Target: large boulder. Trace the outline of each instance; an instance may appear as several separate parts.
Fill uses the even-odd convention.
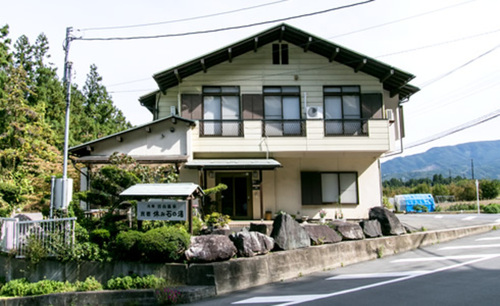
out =
[[[331,222],[330,221],[329,226],[338,232],[339,232],[343,239],[344,240],[359,240],[364,239],[364,236],[363,231],[359,224],[352,223],[339,220],[335,220]]]
[[[250,257],[257,255],[266,254],[273,249],[274,245],[274,240],[270,237],[256,231],[251,231],[243,230],[243,231],[232,234],[229,237],[234,244],[238,252],[239,256]]]
[[[380,223],[378,220],[364,220],[359,223],[362,229],[365,236],[365,237],[370,238],[374,238],[383,236]]]
[[[188,261],[205,262],[210,262],[227,260],[231,258],[236,254],[237,250],[233,243],[228,236],[222,235],[207,235],[203,236],[195,236],[191,237],[191,245],[185,253],[186,257]]]
[[[383,207],[372,207],[369,212],[369,220],[378,220],[380,223],[383,235],[401,235],[406,233],[404,226],[401,223],[394,213],[387,209]]]
[[[309,247],[311,243],[310,238],[305,229],[298,223],[288,214],[280,214],[276,216],[273,225],[273,229],[271,235],[275,242],[275,248],[282,250],[290,250],[300,248]]]
[[[338,233],[326,225],[320,225],[306,224],[302,225],[308,234],[310,238],[313,245],[329,244],[334,243],[341,242],[342,238]]]

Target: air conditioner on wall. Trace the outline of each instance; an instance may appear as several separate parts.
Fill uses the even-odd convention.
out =
[[[306,109],[306,113],[307,119],[322,119],[323,117],[323,108],[319,106],[308,106]]]
[[[393,123],[395,121],[395,117],[394,113],[392,109],[387,109],[386,112],[386,117],[390,123]]]

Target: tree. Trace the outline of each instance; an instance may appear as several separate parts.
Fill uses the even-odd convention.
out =
[[[491,180],[493,181],[487,180],[481,180],[479,186],[481,192],[482,198],[483,199],[495,199],[499,194],[500,185],[499,181]]]
[[[75,114],[80,120],[80,126],[84,127],[85,133],[81,133],[80,142],[86,142],[99,138],[130,128],[131,124],[126,120],[122,112],[113,105],[113,101],[106,88],[102,84],[102,77],[98,74],[96,65],[92,65],[85,84],[83,88],[83,103],[79,114]]]

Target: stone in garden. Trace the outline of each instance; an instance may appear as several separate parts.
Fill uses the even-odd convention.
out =
[[[305,229],[288,214],[278,214],[274,220],[272,234],[271,232],[271,237],[274,238],[275,244],[275,248],[283,250],[289,250],[307,247],[311,246],[310,245],[310,238]]]
[[[304,224],[303,227],[307,232],[311,240],[313,245],[329,244],[333,243],[337,243],[341,241],[342,237],[335,231],[326,225],[322,225]]]
[[[369,212],[369,220],[378,220],[380,223],[383,235],[401,235],[406,233],[404,226],[401,223],[394,213],[383,207],[372,207]]]
[[[250,257],[257,255],[266,254],[273,249],[274,245],[274,241],[272,238],[265,235],[260,232],[243,230],[243,231],[232,234],[228,237],[232,240],[238,251],[239,256]]]
[[[186,257],[188,261],[205,262],[210,262],[227,260],[233,257],[237,252],[236,248],[231,240],[227,236],[223,235],[207,235],[203,236],[195,236],[191,237],[191,245],[185,253]]]
[[[344,240],[360,240],[364,238],[363,230],[362,229],[359,224],[352,223],[338,220],[335,220],[329,223],[330,228],[331,227],[338,232],[339,232],[343,239]]]
[[[360,222],[360,226],[362,227],[365,237],[370,238],[374,238],[383,236],[381,228],[381,226],[378,220],[364,220]]]
[[[267,225],[262,223],[260,224],[254,223],[250,223],[250,227],[249,231],[252,232],[252,231],[259,232],[265,235],[269,234],[268,233],[268,230]]]

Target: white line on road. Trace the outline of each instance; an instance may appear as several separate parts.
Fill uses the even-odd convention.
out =
[[[500,223],[500,219],[497,219],[493,222],[497,223]]]
[[[474,241],[487,241],[496,240],[500,240],[500,237],[488,237],[484,238],[477,239]]]
[[[400,259],[391,261],[391,263],[414,262],[419,262],[438,261],[453,260],[468,259],[479,258],[485,256],[483,255],[458,255],[456,256],[446,256],[428,257],[414,258]]]
[[[437,219],[441,219],[444,217],[442,215],[438,215],[434,217]]]
[[[337,280],[358,279],[378,278],[393,277],[400,277],[412,275],[417,275],[425,273],[427,273],[430,271],[404,271],[402,272],[391,272],[373,273],[351,274],[339,275],[328,278],[325,280]]]
[[[336,296],[355,292],[377,287],[399,282],[407,280],[421,276],[445,271],[487,260],[498,257],[500,256],[500,254],[491,254],[489,255],[475,255],[476,259],[469,261],[444,267],[421,274],[414,274],[407,276],[358,287],[331,293],[319,295],[302,295],[280,296],[256,297],[231,303],[234,304],[253,304],[268,303],[285,302],[282,304],[277,304],[277,306],[285,306],[298,304],[320,299],[328,298]]]
[[[478,217],[476,216],[468,216],[470,217],[466,217],[462,219],[462,221],[466,221],[475,219],[476,218]]]
[[[500,247],[500,244],[493,244],[489,245],[475,245],[457,246],[440,248],[439,250],[450,250],[465,249],[469,249],[488,248],[496,248]]]

